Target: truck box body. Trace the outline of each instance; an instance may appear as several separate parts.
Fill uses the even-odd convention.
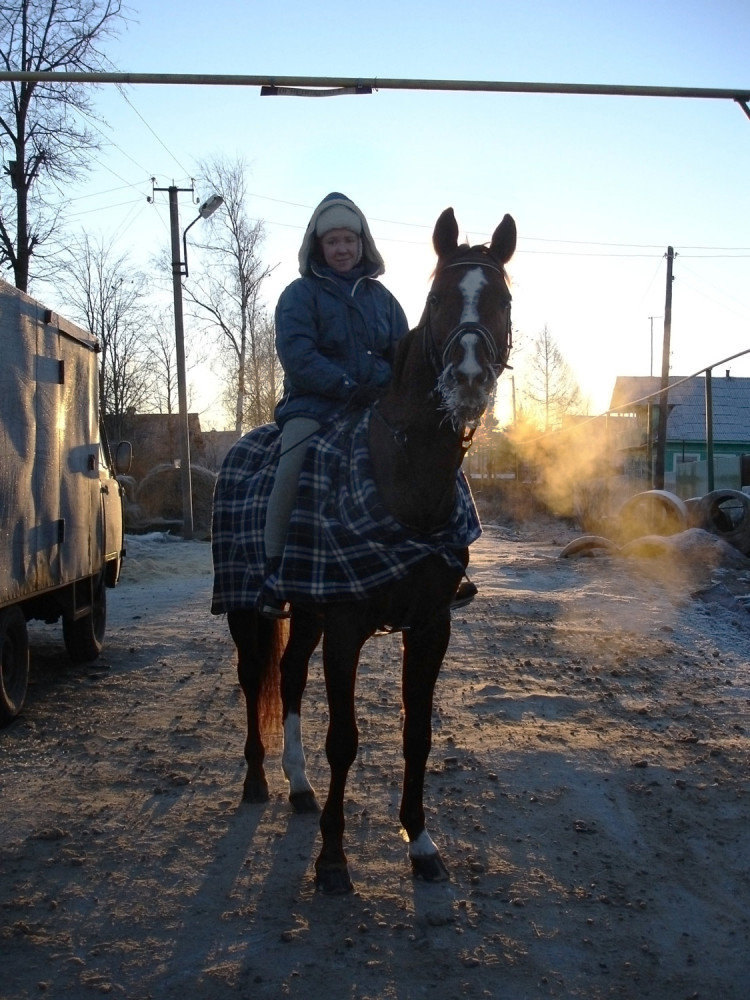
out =
[[[52,622],[62,615],[73,621],[85,616],[99,582],[115,585],[123,549],[122,495],[105,444],[101,442],[98,394],[98,341],[89,333],[46,309],[43,305],[0,280],[0,610],[13,605],[21,606],[25,618],[39,617]]]

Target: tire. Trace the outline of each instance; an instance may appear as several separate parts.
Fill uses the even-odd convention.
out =
[[[101,652],[106,628],[106,588],[103,577],[93,584],[93,595],[91,612],[78,619],[63,616],[63,636],[67,652],[73,662],[83,663],[95,660]]]
[[[569,542],[559,554],[559,558],[569,558],[577,556],[615,555],[620,551],[616,543],[606,537],[593,535],[584,535]]]
[[[750,497],[741,491],[729,489],[711,491],[699,501],[698,509],[701,527],[732,545],[746,555],[750,555]]]
[[[624,543],[647,535],[667,536],[684,531],[688,524],[688,513],[684,502],[676,495],[664,490],[651,490],[637,494],[625,502],[619,512],[620,542]]]
[[[21,712],[27,692],[29,675],[29,645],[25,618],[19,607],[10,607],[0,610],[0,724],[5,724],[11,721]]]

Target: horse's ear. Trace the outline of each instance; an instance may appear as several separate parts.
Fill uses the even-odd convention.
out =
[[[441,214],[437,220],[433,234],[433,246],[439,260],[457,249],[458,241],[458,226],[452,208],[447,208]]]
[[[511,215],[506,214],[501,222],[498,226],[493,234],[490,246],[490,253],[504,265],[511,259],[516,247],[517,234],[515,222]]]

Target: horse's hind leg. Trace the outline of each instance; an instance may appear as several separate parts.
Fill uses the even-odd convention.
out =
[[[270,795],[263,766],[265,751],[261,733],[261,703],[268,671],[273,665],[274,642],[277,622],[261,617],[253,609],[228,612],[228,625],[237,649],[238,678],[245,697],[247,716],[247,734],[244,751],[247,769],[243,787],[243,801],[257,803],[267,801]]]
[[[289,640],[281,661],[281,691],[283,706],[283,742],[282,767],[289,784],[289,799],[296,813],[319,812],[319,806],[306,773],[306,764],[301,732],[301,703],[308,676],[308,663],[321,637],[323,629],[322,619],[316,613],[303,609],[293,608]]]
[[[445,881],[448,877],[448,872],[431,837],[426,830],[423,800],[426,764],[431,747],[431,720],[434,688],[450,636],[450,613],[447,611],[424,626],[416,627],[404,632],[404,657],[402,681],[402,694],[404,710],[403,751],[405,764],[400,819],[409,841],[409,856],[414,876],[429,882]]]

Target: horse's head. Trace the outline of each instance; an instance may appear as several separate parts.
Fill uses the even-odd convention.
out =
[[[457,430],[477,425],[489,403],[498,376],[506,366],[511,345],[510,296],[503,267],[513,255],[516,244],[516,225],[511,215],[506,215],[494,232],[489,246],[458,246],[458,228],[452,208],[448,208],[438,218],[433,235],[433,243],[438,259],[433,283],[420,325],[424,335],[425,351],[437,374],[437,390],[444,410]]]

